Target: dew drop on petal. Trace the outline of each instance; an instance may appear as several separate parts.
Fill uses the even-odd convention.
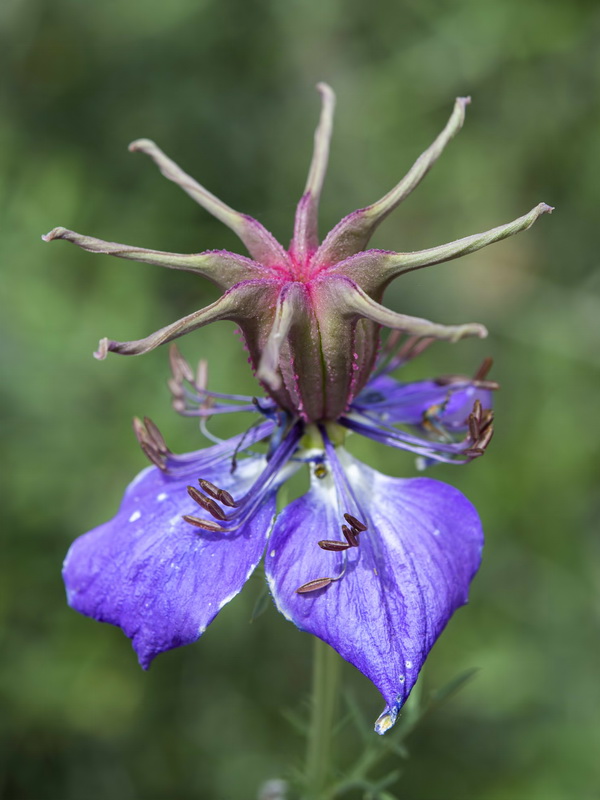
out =
[[[439,537],[438,536],[440,535],[440,531],[439,529],[435,529],[433,532],[433,536]]]
[[[141,511],[137,510],[133,512],[129,518],[129,522],[134,522],[141,518]]]
[[[159,503],[160,502],[164,501],[167,497],[168,495],[165,493],[163,492],[158,495],[157,495],[156,499]]]
[[[275,557],[276,553],[275,549],[274,551],[273,549],[270,553],[270,557]]]
[[[405,662],[405,666],[407,669],[411,669],[413,665],[413,662],[411,661],[407,661]]]

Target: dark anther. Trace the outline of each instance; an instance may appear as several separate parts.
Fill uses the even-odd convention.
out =
[[[471,378],[467,376],[456,374],[450,374],[446,375],[440,376],[434,379],[434,382],[436,385],[443,386],[449,385],[457,383],[472,383]]]
[[[349,547],[358,547],[358,534],[361,532],[345,525],[341,525],[342,532],[348,543]]]
[[[194,383],[194,375],[190,366],[181,354],[176,345],[172,344],[169,350],[169,359],[174,379],[179,381],[183,379],[191,383]]]
[[[487,447],[492,438],[494,431],[493,425],[489,423],[486,427],[482,435],[476,445],[482,449],[488,448]]]
[[[490,371],[493,365],[493,359],[490,357],[486,357],[476,372],[474,376],[474,381],[482,381],[486,378]]]
[[[344,513],[344,517],[349,524],[359,532],[367,531],[367,526],[352,515],[348,513]]]
[[[216,523],[209,521],[190,515],[183,515],[182,519],[191,524],[202,529],[215,532],[225,532],[225,529]]]
[[[334,540],[322,540],[317,543],[324,550],[336,552],[345,550],[352,546],[350,543]]]
[[[150,461],[163,471],[167,471],[166,461],[166,457],[169,452],[163,439],[155,425],[152,422],[148,427],[149,420],[145,420],[145,424],[137,417],[133,419],[134,432],[142,450]]]
[[[227,516],[214,500],[202,494],[199,490],[192,486],[188,486],[187,489],[189,496],[199,505],[207,511],[214,517],[222,521],[226,520]]]
[[[198,482],[201,488],[203,489],[205,493],[209,495],[215,499],[219,499],[219,494],[220,490],[217,486],[208,481],[203,479],[199,479]]]
[[[423,337],[413,336],[408,338],[398,352],[397,357],[403,360],[411,360],[419,355],[436,340],[432,337]]]
[[[497,390],[501,387],[498,382],[491,380],[486,380],[488,374],[493,364],[493,359],[490,357],[486,357],[476,372],[473,378],[464,375],[452,374],[441,376],[433,380],[436,384],[442,386],[460,383],[470,384],[475,387],[487,390]]]
[[[144,442],[140,442],[140,446],[142,450],[148,459],[163,472],[167,471],[166,461],[164,457],[149,445]]]
[[[307,593],[319,590],[326,587],[332,583],[335,579],[326,577],[327,578],[321,578],[310,581],[296,589],[296,593]]]
[[[480,432],[483,431],[492,424],[493,418],[493,411],[490,409],[483,411],[482,421],[480,427]]]
[[[152,420],[147,417],[144,417],[144,423],[149,436],[151,440],[156,446],[156,447],[161,454],[167,454],[169,451],[163,437],[158,428]]]
[[[475,441],[477,440],[479,433],[479,427],[475,416],[472,412],[468,417],[469,430],[471,438]]]
[[[215,499],[218,500],[225,505],[231,507],[237,507],[237,505],[230,493],[203,479],[199,479],[199,485],[206,493]]]
[[[478,399],[474,404],[472,412],[468,418],[470,446],[463,451],[465,455],[472,459],[481,456],[484,452],[492,438],[494,430],[493,425],[493,411],[490,409],[483,410],[480,402]]]

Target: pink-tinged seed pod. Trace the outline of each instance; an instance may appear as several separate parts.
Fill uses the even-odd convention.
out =
[[[125,342],[102,339],[94,356],[102,360],[110,352],[132,355],[144,353],[214,321],[230,320],[240,325],[256,376],[278,407],[307,422],[338,420],[365,385],[374,366],[380,326],[423,339],[444,339],[454,342],[469,336],[486,337],[487,331],[481,324],[443,325],[391,311],[380,304],[388,283],[406,272],[447,261],[472,252],[530,227],[540,215],[553,209],[542,202],[525,215],[505,225],[446,244],[418,252],[402,253],[365,249],[376,228],[422,180],[462,125],[470,98],[458,98],[445,128],[397,185],[380,200],[343,218],[319,244],[317,219],[320,196],[327,166],[335,100],[333,92],[326,84],[318,84],[323,103],[307,182],[296,212],[293,239],[287,251],[258,221],[227,206],[182,170],[151,141],[142,139],[130,144],[130,150],[147,154],[156,164],[164,176],[181,187],[194,200],[238,234],[251,258],[224,251],[209,251],[187,255],[163,252],[103,241],[58,227],[42,238],[47,241],[63,238],[89,251],[196,273],[225,290],[221,299],[140,340]]]

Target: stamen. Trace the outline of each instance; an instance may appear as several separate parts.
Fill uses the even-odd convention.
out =
[[[144,423],[147,431],[153,443],[155,443],[159,452],[166,455],[169,451],[165,441],[157,426],[155,424],[150,418],[144,416]]]
[[[448,443],[423,439],[406,433],[369,416],[365,413],[340,418],[339,422],[350,429],[376,441],[412,452],[424,458],[425,462],[464,463],[481,454],[479,450],[481,442],[489,443],[492,435],[486,433],[492,426],[493,411],[481,410],[481,405],[478,400],[467,420],[469,432],[462,441]]]
[[[367,526],[352,515],[348,513],[344,513],[344,517],[349,524],[359,532],[367,531]]]
[[[493,359],[490,357],[486,357],[476,372],[472,379],[467,376],[450,374],[438,377],[434,382],[441,386],[455,384],[463,384],[486,390],[497,390],[501,387],[497,381],[485,380],[493,365]]]
[[[375,374],[389,374],[424,352],[436,339],[432,337],[409,336],[399,347],[399,343],[404,335],[401,330],[392,330],[387,339],[382,351]]]
[[[467,456],[471,458],[475,458],[483,455],[492,438],[494,432],[493,423],[493,411],[490,409],[483,410],[480,402],[478,399],[474,405],[473,410],[468,419],[469,429],[469,436],[473,443],[464,451]]]
[[[230,493],[225,490],[218,487],[208,481],[199,478],[199,483],[202,489],[209,495],[215,499],[218,500],[225,505],[234,508],[238,505],[234,500]]]
[[[302,426],[297,422],[287,433],[285,437],[272,454],[265,467],[250,488],[237,503],[228,492],[207,481],[199,480],[202,489],[210,489],[207,494],[212,494],[215,499],[211,500],[195,489],[200,500],[202,507],[212,513],[206,502],[213,503],[216,498],[222,503],[236,509],[228,515],[214,503],[220,514],[216,517],[223,522],[224,526],[195,517],[186,515],[182,518],[198,527],[212,531],[231,533],[241,528],[253,514],[258,506],[263,502],[268,491],[275,491],[272,486],[277,479],[283,466],[288,462],[296,447],[301,436]],[[240,441],[244,437],[238,437],[238,446]],[[246,433],[251,434],[252,428]]]
[[[469,431],[471,438],[474,442],[478,439],[479,433],[479,426],[474,414],[475,413],[471,413],[468,418]]]
[[[477,381],[484,380],[489,373],[493,365],[493,357],[486,357],[476,372],[474,376],[474,380]]]
[[[319,590],[328,586],[337,579],[326,577],[325,578],[321,578],[310,581],[304,584],[297,589],[296,588],[296,593],[307,593]]]
[[[183,356],[175,344],[172,344],[169,349],[169,360],[174,380],[179,383],[182,379],[194,384],[194,374],[188,362]]]
[[[152,448],[145,442],[140,442],[140,446],[142,450],[148,459],[163,472],[167,472],[168,470],[164,458]]]
[[[216,523],[206,520],[190,515],[183,515],[182,519],[191,524],[202,529],[214,532],[226,532],[226,529]]]
[[[162,436],[155,425],[146,417],[143,423],[139,418],[135,417],[133,421],[134,432],[142,450],[149,460],[156,466],[163,471],[167,471],[167,457],[170,453]]]
[[[227,516],[217,504],[214,499],[207,497],[200,492],[193,486],[188,486],[187,489],[189,496],[199,505],[207,511],[214,517],[222,521],[226,520]]]
[[[336,552],[345,550],[352,546],[350,543],[348,543],[336,540],[322,540],[318,542],[319,547],[320,547],[324,550]]]
[[[342,531],[350,547],[358,547],[358,534],[361,531],[358,531],[353,528],[352,529],[345,525],[342,525]]]

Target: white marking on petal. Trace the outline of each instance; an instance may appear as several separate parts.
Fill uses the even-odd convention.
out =
[[[267,575],[266,577],[269,589],[270,592],[274,600],[277,609],[288,621],[293,622],[292,617],[286,611],[279,602],[276,595],[275,590],[275,581],[273,576]]]
[[[235,591],[220,602],[217,609],[217,613],[219,611],[233,599],[239,592]]]
[[[133,512],[129,518],[129,522],[133,523],[134,522],[141,518],[141,511],[137,510]]]

